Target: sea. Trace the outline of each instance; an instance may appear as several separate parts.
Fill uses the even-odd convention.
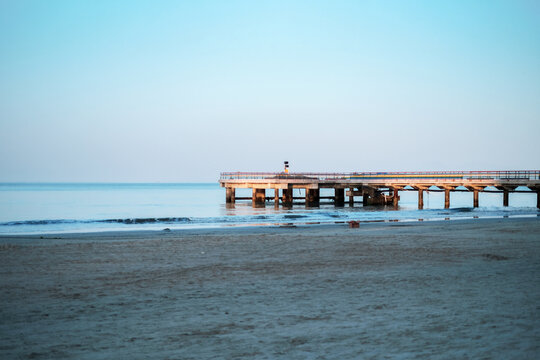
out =
[[[450,209],[444,209],[444,193],[431,191],[424,192],[424,210],[417,209],[417,193],[413,191],[401,191],[398,210],[388,206],[362,206],[362,202],[356,202],[351,208],[346,201],[345,207],[335,207],[330,200],[322,200],[319,207],[307,207],[300,201],[293,204],[292,208],[275,207],[273,202],[268,202],[265,207],[254,208],[249,200],[239,200],[233,205],[225,203],[225,190],[216,183],[0,183],[0,234],[40,234],[140,230],[163,230],[272,225],[279,226],[302,226],[322,224],[345,223],[349,221],[373,222],[449,220],[474,218],[539,217],[540,213],[536,206],[536,193],[510,193],[509,207],[503,207],[502,193],[480,192],[479,197],[480,207],[472,208],[473,194],[469,192],[451,192]],[[251,189],[237,189],[236,197],[251,197]],[[333,189],[321,189],[321,196],[333,196]],[[294,190],[294,197],[304,196],[303,190]],[[267,196],[273,196],[273,190],[267,190]]]

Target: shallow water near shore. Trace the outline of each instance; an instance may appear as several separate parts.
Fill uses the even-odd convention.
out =
[[[22,234],[130,230],[149,230],[202,228],[236,226],[329,223],[355,220],[364,222],[377,221],[400,221],[503,217],[534,216],[539,214],[534,193],[511,193],[509,207],[502,207],[502,194],[480,193],[480,208],[472,208],[472,193],[457,192],[451,194],[451,209],[444,209],[444,193],[426,191],[424,197],[425,209],[417,210],[417,193],[412,191],[401,191],[398,211],[390,207],[371,206],[363,207],[361,203],[355,203],[354,207],[337,208],[328,200],[316,208],[307,208],[303,203],[295,203],[291,209],[277,208],[270,201],[264,208],[253,208],[250,201],[239,201],[233,206],[225,204],[225,190],[215,184],[37,184],[14,183],[10,184],[0,184],[0,234]],[[250,189],[237,189],[237,197],[251,196]],[[322,189],[321,196],[333,196],[332,189]],[[304,196],[303,191],[295,190],[295,196]]]

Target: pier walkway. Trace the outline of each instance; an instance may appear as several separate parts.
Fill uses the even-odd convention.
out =
[[[355,197],[361,197],[363,205],[384,205],[391,204],[397,208],[399,203],[399,191],[418,191],[418,208],[422,209],[424,205],[423,198],[424,191],[440,191],[445,193],[445,208],[450,208],[450,192],[461,191],[473,192],[473,207],[479,207],[478,192],[503,193],[503,206],[508,206],[510,193],[517,192],[536,193],[537,199],[537,207],[540,208],[540,170],[523,170],[521,171],[485,171],[447,172],[370,172],[336,173],[301,173],[241,172],[222,172],[219,180],[220,186],[226,188],[226,202],[230,204],[241,199],[251,200],[254,207],[264,206],[267,201],[273,201],[275,206],[291,207],[294,199],[293,194],[293,189],[305,189],[305,206],[318,206],[321,198],[319,190],[325,188],[334,189],[334,196],[330,197],[336,206],[344,206],[346,195],[351,206],[355,203]],[[236,198],[235,193],[236,188],[252,188],[252,198]],[[267,189],[273,189],[273,196],[266,196]]]

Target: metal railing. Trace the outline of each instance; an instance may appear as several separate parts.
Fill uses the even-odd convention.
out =
[[[294,179],[310,179],[322,181],[327,180],[376,179],[401,179],[405,178],[418,179],[453,179],[476,180],[527,180],[529,181],[540,180],[540,170],[509,170],[507,171],[437,171],[415,172],[358,172],[336,173],[303,172],[295,173],[273,172],[222,172],[220,175],[220,181],[233,180],[237,180]]]

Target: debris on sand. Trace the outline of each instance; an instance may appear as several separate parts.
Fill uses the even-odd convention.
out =
[[[483,257],[488,260],[496,260],[494,261],[508,260],[509,258],[504,256],[492,254],[482,254],[482,258]]]

